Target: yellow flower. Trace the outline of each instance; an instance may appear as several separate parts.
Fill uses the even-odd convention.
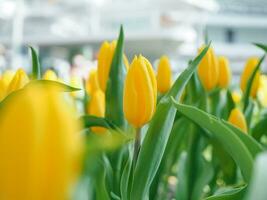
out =
[[[140,55],[139,57],[135,57],[130,67],[126,76],[124,88],[123,107],[125,116],[129,123],[136,127],[140,127],[148,122],[152,117],[154,113],[156,108],[157,92],[157,85],[155,75],[153,69],[151,65],[147,59]]]
[[[198,67],[198,75],[201,82],[204,88],[208,91],[212,90],[213,89],[217,86],[219,75],[218,62],[215,54],[212,48],[210,47],[206,54],[201,61]],[[204,46],[198,51],[200,52],[206,47]]]
[[[220,56],[222,57],[218,57],[219,74],[218,82],[218,86],[222,88],[227,88],[229,86],[231,79],[231,72],[229,67],[229,63],[228,58]]]
[[[99,89],[100,89],[98,81],[97,72],[97,71],[98,70],[94,69],[90,71],[89,74],[88,79],[86,81],[86,90],[88,94],[92,94],[95,91]]]
[[[102,90],[98,89],[92,93],[91,99],[89,103],[88,110],[88,114],[91,115],[99,117],[104,117],[105,115],[105,95]],[[102,133],[106,131],[106,129],[101,127],[92,127],[92,131],[96,133]]]
[[[255,57],[250,57],[247,62],[244,70],[241,76],[240,85],[240,87],[243,92],[244,93],[246,89],[248,81],[257,65],[259,61],[259,59]],[[254,81],[253,81],[251,90],[250,95],[251,96],[254,98],[256,97],[257,91],[259,87],[260,77],[260,73],[259,70],[256,74],[255,78],[254,76]]]
[[[112,62],[113,57],[116,46],[116,41],[109,43],[105,41],[101,46],[99,51],[98,60],[98,78],[100,87],[105,93],[106,89],[106,85],[109,75],[110,69]],[[128,69],[129,65],[129,63],[127,58],[124,54],[123,59],[126,69]]]
[[[8,99],[5,103],[5,106],[1,107],[0,133],[0,155],[1,159],[0,172],[0,199],[17,200],[49,200],[63,200],[68,199],[69,192],[70,187],[74,182],[80,170],[80,165],[82,149],[82,140],[79,133],[80,127],[76,118],[70,107],[65,101],[66,100],[50,87],[46,88],[34,85],[27,87]]]
[[[26,73],[23,69],[18,69],[15,74],[9,85],[7,89],[7,95],[10,94],[10,93],[20,89],[24,87],[29,81],[29,79]]]
[[[5,97],[6,93],[6,88],[3,80],[1,78],[0,81],[0,101]]]
[[[246,120],[243,114],[238,108],[235,108],[231,111],[228,121],[234,125],[239,128],[245,133],[247,133],[248,129],[247,130],[247,125]]]
[[[70,80],[70,85],[73,87],[77,88],[81,88],[83,87],[83,83],[81,78],[78,76],[72,76]],[[74,91],[76,92],[72,92],[70,93],[72,97],[76,97],[80,95],[82,93],[79,91]]]
[[[170,89],[172,80],[171,79],[172,74],[171,72],[171,68],[169,60],[167,56],[162,56],[159,61],[157,72],[157,83],[158,91],[161,93],[165,93]]]
[[[267,76],[265,75],[261,75],[260,78],[260,85],[258,91],[258,97],[260,102],[262,106],[267,107]]]
[[[3,73],[2,78],[2,79],[4,83],[5,87],[7,87],[9,85],[15,74],[15,72],[11,70],[7,70]]]
[[[44,73],[43,78],[44,80],[48,80],[57,81],[58,79],[57,75],[56,74],[53,70],[49,69]]]
[[[240,102],[242,97],[240,93],[241,92],[235,91],[233,91],[231,95],[232,95],[232,98],[233,100],[236,104]]]

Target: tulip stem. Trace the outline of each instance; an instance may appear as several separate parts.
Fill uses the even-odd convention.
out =
[[[135,141],[134,146],[134,150],[133,161],[135,167],[137,161],[138,155],[140,149],[141,137],[140,139],[141,135],[141,128],[137,128],[136,131]]]

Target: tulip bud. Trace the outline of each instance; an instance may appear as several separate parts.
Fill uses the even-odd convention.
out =
[[[5,87],[9,87],[8,86],[13,78],[15,74],[15,72],[10,70],[7,70],[3,73],[2,78],[2,79],[4,83]]]
[[[27,75],[23,69],[18,69],[15,74],[9,85],[7,89],[7,95],[10,94],[10,93],[20,89],[24,87],[29,81],[29,79]]]
[[[229,62],[227,58],[220,56],[222,57],[218,57],[219,74],[218,85],[219,87],[223,88],[227,88],[229,86],[231,79],[231,72],[229,66]]]
[[[80,127],[74,112],[66,102],[66,100],[50,87],[46,88],[35,85],[31,85],[12,96],[5,102],[5,106],[1,107],[0,133],[0,155],[1,159],[0,172],[0,199],[17,200],[38,200],[36,199],[62,200],[69,199],[69,190],[80,170],[80,166],[82,147],[82,141],[79,133]]]
[[[99,89],[100,89],[98,81],[97,72],[97,70],[93,69],[95,70],[91,70],[89,73],[88,79],[86,81],[86,90],[88,94],[92,94],[93,92],[98,90]]]
[[[147,59],[140,55],[139,57],[135,57],[131,64],[125,79],[124,90],[123,104],[123,108],[125,116],[129,123],[136,127],[136,128],[140,127],[148,122],[152,117],[154,113],[156,108],[157,92],[157,85],[155,75],[153,69],[151,65]]]
[[[162,56],[159,61],[157,72],[157,83],[158,91],[161,93],[166,93],[171,87],[171,81],[172,83],[171,76],[172,76],[170,63],[168,57],[166,56]]]
[[[1,78],[0,81],[0,101],[5,97],[6,93],[6,88],[3,80]]]
[[[213,89],[217,86],[219,75],[218,62],[215,54],[212,48],[211,46],[201,61],[198,67],[198,75],[201,82],[205,90],[209,91]],[[198,51],[201,52],[204,48],[205,46],[204,46]]]
[[[50,70],[48,70],[44,73],[43,78],[44,80],[48,80],[57,81],[58,79],[58,78],[55,72],[54,71],[49,69]]]
[[[240,102],[242,97],[240,93],[241,92],[235,91],[233,91],[231,95],[232,95],[232,98],[233,100],[236,104]]]
[[[260,78],[260,85],[258,91],[258,97],[260,102],[262,106],[267,107],[267,76],[265,75],[261,75]]]
[[[104,117],[105,115],[105,95],[102,90],[98,89],[99,90],[94,91],[91,96],[91,99],[89,103],[88,110],[88,114],[91,115],[99,117]],[[92,127],[92,131],[96,133],[102,133],[106,131],[106,129],[101,127]]]
[[[13,78],[15,73],[13,71],[9,70],[5,71],[0,79],[0,101],[4,99],[6,95],[7,89],[10,83]]]
[[[116,41],[114,41],[110,43],[106,42],[103,43],[99,51],[98,60],[98,71],[97,69],[98,75],[98,79],[100,87],[105,93],[106,89],[106,84],[109,77],[110,68],[111,66],[114,53],[116,46]],[[123,61],[125,65],[126,69],[128,69],[129,63],[127,58],[124,54],[123,56]]]
[[[246,120],[243,114],[238,108],[235,108],[231,111],[228,121],[234,125],[239,128],[245,133],[247,133],[248,129],[247,130],[247,125]]]
[[[243,72],[241,76],[240,85],[241,90],[242,90],[244,94],[247,86],[248,81],[250,78],[255,68],[256,68],[259,61],[259,59],[255,57],[253,57],[249,59],[248,60],[245,67]],[[259,87],[260,77],[260,72],[258,71],[255,76],[253,81],[250,93],[250,97],[251,95],[254,99],[256,97],[257,91]]]

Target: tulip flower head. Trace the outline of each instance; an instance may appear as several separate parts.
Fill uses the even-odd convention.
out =
[[[58,79],[57,75],[56,74],[53,70],[50,69],[48,70],[44,73],[43,78],[44,80],[48,80],[57,81]]]
[[[219,73],[218,82],[218,86],[221,88],[227,88],[229,85],[231,81],[231,73],[229,65],[229,62],[227,58],[221,56],[219,57],[218,58]]]
[[[91,70],[89,73],[88,79],[86,81],[86,90],[88,94],[92,94],[93,92],[98,90],[100,89],[98,80],[97,71],[98,70],[93,69],[95,70]]]
[[[216,56],[211,46],[201,61],[198,67],[198,75],[201,82],[206,91],[210,91],[216,87],[218,82],[219,74],[218,62]],[[204,46],[198,51],[200,52],[206,47]]]
[[[88,110],[88,114],[91,115],[99,117],[104,117],[105,115],[105,95],[102,90],[99,89],[95,91],[91,94],[91,99],[89,103]],[[105,128],[99,127],[92,127],[92,131],[96,133],[103,133],[107,130]]]
[[[234,91],[231,93],[233,101],[237,104],[240,102],[242,97],[241,92],[238,91]]]
[[[245,133],[247,133],[248,130],[246,121],[245,117],[241,111],[237,108],[235,108],[231,111],[228,121],[234,125],[239,128]]]
[[[256,68],[259,61],[259,59],[255,57],[250,57],[247,62],[243,72],[241,76],[240,85],[241,90],[242,90],[244,94],[247,86],[248,81],[253,73],[254,69]],[[250,93],[250,97],[251,95],[254,99],[255,98],[259,87],[260,81],[260,71],[258,71],[255,76],[253,81],[252,86]]]
[[[64,200],[69,198],[69,189],[79,172],[82,148],[82,139],[79,133],[80,125],[73,111],[62,96],[59,96],[58,91],[54,91],[51,87],[45,88],[30,85],[12,96],[5,102],[5,106],[1,107],[0,124],[0,155],[1,159],[0,172],[0,199],[17,200],[17,199],[24,200]]]
[[[10,94],[10,93],[20,89],[24,87],[29,81],[29,79],[26,73],[23,69],[18,69],[15,74],[9,85],[7,89],[7,95]]]
[[[159,92],[164,94],[165,93],[171,88],[171,82],[172,84],[171,76],[172,76],[170,63],[168,57],[166,56],[162,56],[159,61],[157,72],[157,84],[158,90]]]
[[[111,66],[114,53],[116,46],[116,41],[114,41],[110,43],[108,42],[104,42],[100,48],[98,58],[98,69],[97,71],[98,75],[98,79],[100,87],[104,92],[106,91],[106,87],[107,81],[109,77],[110,68]],[[129,63],[127,58],[124,54],[123,57],[123,61],[125,65],[126,69],[128,69],[129,65]]]
[[[140,56],[134,58],[131,64],[125,79],[124,89],[123,106],[125,116],[129,123],[133,125],[134,127],[138,128],[147,123],[152,117],[155,111],[156,106],[157,94],[157,87],[156,78],[153,69],[151,65],[147,59],[140,55]]]
[[[261,75],[260,78],[260,85],[258,91],[258,95],[257,93],[260,102],[262,106],[267,107],[267,76],[265,75]]]

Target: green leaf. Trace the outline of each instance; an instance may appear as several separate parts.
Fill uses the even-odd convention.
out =
[[[125,122],[123,110],[123,96],[124,80],[126,72],[125,67],[123,61],[123,52],[124,38],[123,27],[120,27],[120,32],[115,51],[110,69],[109,76],[109,78],[107,82],[106,97],[106,112],[105,114],[106,118],[119,127],[122,128],[125,126]]]
[[[34,48],[30,46],[29,47],[31,51],[32,63],[32,73],[33,79],[40,79],[41,77],[41,69],[38,56]]]
[[[252,129],[251,134],[255,139],[259,141],[262,136],[262,135],[267,134],[267,114],[265,114],[257,123]]]
[[[199,161],[199,166],[198,173],[196,179],[194,183],[194,186],[192,195],[192,199],[200,199],[200,198],[203,193],[203,188],[210,182],[214,175],[214,169],[211,162],[206,161],[201,155],[198,159]]]
[[[189,199],[188,196],[188,180],[189,176],[188,178],[186,171],[187,156],[186,152],[183,152],[180,157],[178,164],[178,172],[177,176],[178,182],[176,189],[176,199],[182,200],[186,200]]]
[[[88,128],[96,126],[107,128],[114,129],[116,129],[115,125],[106,119],[104,118],[94,116],[90,115],[85,115],[81,117],[80,118],[80,119],[83,123],[85,128]]]
[[[240,168],[242,172],[243,176],[246,181],[250,180],[253,167],[253,157],[250,152],[246,146],[242,141],[232,130],[222,123],[223,122],[218,121],[216,117],[194,107],[181,104],[177,103],[172,97],[174,106],[177,108],[177,111],[201,127],[209,131],[216,140],[222,144],[222,145],[235,161]]]
[[[132,159],[130,155],[127,161],[125,166],[124,167],[122,174],[120,186],[121,195],[121,199],[123,200],[127,200],[128,198],[128,189],[129,181],[132,165],[131,159]]]
[[[72,92],[81,90],[80,88],[76,88],[63,83],[57,81],[47,80],[33,80],[29,82],[25,87],[33,86],[34,85],[46,87],[51,87],[56,89],[61,92]]]
[[[173,123],[175,117],[176,111],[169,100],[169,96],[173,96],[177,99],[179,99],[185,86],[192,75],[197,68],[198,64],[206,53],[209,47],[209,44],[189,65],[181,74],[177,79],[172,87],[168,93],[161,100],[158,104],[157,109],[150,123],[146,134],[142,144],[140,150],[136,165],[134,172],[134,175],[130,200],[145,199],[148,195],[149,189],[155,175],[158,169],[166,147]]]
[[[246,189],[247,186],[243,186],[241,187],[228,189],[225,191],[215,195],[209,197],[204,200],[241,200],[243,197],[245,193]]]
[[[245,116],[245,117],[247,124],[248,130],[250,130],[251,123],[253,115],[254,107],[255,107],[254,105],[254,101],[250,98],[249,98],[247,107],[244,114]]]
[[[239,138],[246,146],[255,160],[256,156],[264,150],[262,146],[252,137],[249,135],[245,133],[240,129],[230,123],[223,120],[221,121],[236,134]]]
[[[244,105],[243,112],[245,113],[249,103],[250,93],[252,88],[253,82],[254,79],[265,57],[265,54],[264,57],[263,55],[255,68],[253,72],[249,78],[247,82],[246,89],[244,95],[243,102],[244,100]]]
[[[266,44],[254,43],[254,45],[260,48],[266,52],[267,54],[267,45]]]
[[[232,92],[228,89],[226,93],[226,103],[222,110],[223,114],[222,118],[227,120],[229,117],[231,110],[234,109],[235,105],[235,104],[232,97],[231,93]]]
[[[245,199],[248,200],[266,200],[267,194],[266,186],[267,184],[267,170],[266,172],[267,164],[267,154],[266,152],[260,155],[259,155],[256,161],[253,174],[253,178],[251,184],[249,185],[248,192]]]

